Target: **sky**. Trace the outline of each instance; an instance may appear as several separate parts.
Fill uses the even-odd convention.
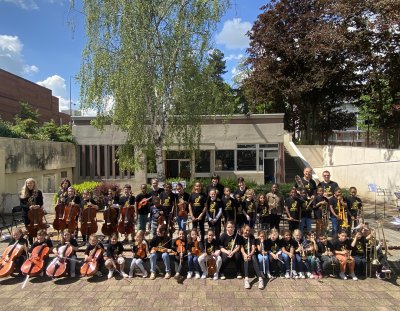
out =
[[[22,77],[52,90],[53,96],[59,97],[60,110],[79,109],[79,85],[73,78],[80,70],[82,51],[85,45],[84,15],[78,12],[70,10],[69,0],[0,0],[0,68]],[[228,72],[223,76],[227,82],[232,84],[232,77],[236,72],[236,66],[245,55],[249,44],[249,39],[246,34],[251,28],[258,15],[262,13],[260,7],[267,3],[267,0],[231,0],[231,6],[219,23],[213,38],[216,47],[224,53]],[[79,0],[74,0],[77,4]]]

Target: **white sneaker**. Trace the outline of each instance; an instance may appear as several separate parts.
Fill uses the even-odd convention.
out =
[[[305,279],[305,276],[303,272],[299,272],[299,276],[301,279]]]
[[[285,278],[288,279],[290,278],[290,276],[289,272],[286,272],[285,274]]]
[[[313,278],[311,276],[313,275],[309,272],[306,272],[306,274],[308,278]]]
[[[207,273],[203,273],[201,277],[201,279],[207,279]]]
[[[199,272],[195,272],[195,279],[200,279],[200,277],[201,277]]]
[[[297,272],[293,270],[292,273],[292,278],[297,279],[298,277],[298,276]]]
[[[237,279],[242,279],[243,278],[241,274],[239,272],[237,275]]]
[[[218,280],[218,272],[216,272],[215,274],[214,272],[213,280]]]
[[[340,272],[339,275],[341,279],[346,280],[347,280],[347,278],[344,272]]]
[[[272,275],[269,273],[267,273],[267,278],[270,279],[272,278]]]
[[[150,279],[153,280],[157,277],[156,276],[154,272],[153,271],[150,275]]]
[[[107,275],[108,279],[111,279],[113,277],[114,271],[115,270],[109,270],[108,277]]]
[[[147,278],[148,277],[148,273],[149,272],[145,271],[142,276],[142,278]]]
[[[226,278],[224,274],[221,274],[220,278],[221,280],[225,280]]]
[[[129,276],[127,277],[132,278],[134,274],[133,270],[130,270],[129,272]]]
[[[353,279],[351,280],[357,281],[358,279],[354,273],[350,274],[350,277]]]
[[[193,274],[190,270],[187,274],[187,279],[191,279],[193,275]]]
[[[245,277],[244,284],[245,289],[250,289],[250,284],[248,278],[249,277]]]
[[[121,272],[121,274],[124,278],[128,278],[128,274],[124,273],[126,272]]]
[[[169,272],[167,272],[164,277],[166,279],[170,279],[171,275]]]
[[[258,288],[261,289],[265,288],[264,287],[264,283],[263,278],[260,277],[259,280]]]

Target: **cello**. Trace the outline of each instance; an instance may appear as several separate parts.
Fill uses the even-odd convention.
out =
[[[98,207],[95,205],[91,205],[93,204],[89,201],[84,205],[82,213],[82,219],[81,226],[80,230],[82,235],[90,235],[96,233],[98,228],[97,223],[96,214],[97,216],[97,211]]]
[[[103,213],[104,213],[104,223],[101,230],[104,235],[106,236],[110,236],[117,231],[116,224],[115,226],[116,220],[117,212],[114,207],[113,207],[109,204]]]
[[[121,209],[120,215],[120,219],[118,223],[118,228],[117,228],[119,233],[127,235],[132,233],[134,230],[134,222],[135,210],[133,205],[129,205],[129,198],[125,203],[123,207]]]
[[[72,201],[65,207],[63,219],[63,223],[65,224],[65,228],[72,234],[73,234],[77,226],[77,221],[76,219],[79,213],[79,206]]]
[[[21,256],[25,248],[23,244],[19,244],[17,240],[14,244],[8,246],[5,250],[3,254],[0,259],[0,278],[10,276],[14,270],[15,264],[15,260],[20,256]]]
[[[62,246],[58,249],[57,255],[49,265],[46,270],[46,275],[50,277],[55,278],[61,277],[66,274],[67,266],[67,261],[68,257],[73,253],[72,245],[67,244]]]
[[[36,237],[37,235],[38,230],[47,228],[46,224],[43,223],[43,219],[44,213],[43,209],[40,207],[36,208],[33,208],[28,211],[28,215],[29,223],[27,226],[27,229],[31,238]]]
[[[97,272],[99,268],[99,264],[98,260],[102,255],[104,251],[104,250],[98,243],[89,254],[88,258],[85,260],[80,270],[81,275],[82,277],[89,276],[94,276]]]
[[[55,217],[53,223],[53,228],[58,231],[63,231],[65,228],[65,223],[63,220],[65,206],[65,202],[59,202],[55,207]]]
[[[30,257],[25,261],[21,267],[21,271],[24,275],[35,276],[39,275],[42,271],[44,267],[44,259],[48,256],[50,249],[45,242],[41,245],[39,245],[34,248]]]

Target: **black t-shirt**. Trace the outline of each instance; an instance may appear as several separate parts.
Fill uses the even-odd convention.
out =
[[[90,255],[90,253],[93,249],[97,248],[96,249],[100,248],[104,250],[104,247],[102,243],[100,242],[95,245],[88,244],[86,247],[84,254],[86,255]]]
[[[135,203],[135,197],[132,195],[128,197],[126,196],[121,196],[119,200],[119,205],[124,206],[127,201],[129,200],[128,205],[134,205]]]
[[[221,214],[222,212],[222,201],[218,198],[215,199],[217,200],[212,201],[210,197],[207,200],[206,204],[207,208],[207,212],[210,218],[215,219],[221,210]]]
[[[299,198],[299,202],[301,207],[301,217],[304,218],[311,218],[312,216],[312,209],[311,204],[309,207],[310,200],[306,196],[302,196]]]
[[[241,197],[242,201],[245,200],[245,193],[247,189],[247,187],[246,187],[243,189],[237,188],[234,192],[234,194],[235,198],[237,194],[238,195]]]
[[[356,241],[356,243],[355,247],[352,248],[352,255],[355,255],[365,257],[366,251],[366,239],[363,235],[361,238]]]
[[[164,193],[164,188],[158,188],[157,190],[153,190],[153,188],[150,192],[150,197],[156,196],[160,197],[159,196],[163,191]]]
[[[224,196],[222,197],[223,209],[224,216],[227,222],[228,221],[234,221],[235,217],[236,209],[235,201],[232,197],[228,196],[229,197]]]
[[[338,239],[337,239],[331,244],[333,245],[333,249],[336,251],[350,250],[352,249],[351,245],[351,241],[348,239],[344,240],[346,241],[341,241]]]
[[[260,252],[265,251],[267,250],[267,242],[266,238],[262,243],[259,239],[256,239],[255,243],[257,250],[258,253],[262,253]],[[258,246],[261,245],[260,250],[259,252],[258,250]]]
[[[323,187],[324,191],[324,193],[326,193],[328,197],[332,196],[335,190],[335,189],[339,187],[337,183],[333,181],[329,181],[327,184],[325,181],[323,181],[318,184],[318,187]]]
[[[73,196],[75,197],[67,197],[66,199],[66,203],[68,204],[72,202],[75,204],[79,205],[80,206],[82,201],[81,197],[78,195]]]
[[[295,248],[295,243],[293,239],[291,239],[288,241],[284,239],[281,239],[280,248],[280,249],[284,248],[287,252],[290,252],[290,249],[291,247]]]
[[[268,204],[267,206],[264,202],[264,204],[258,204],[257,207],[257,211],[259,214],[261,218],[265,218],[269,217],[269,215]]]
[[[320,256],[326,252],[327,251],[334,252],[334,248],[331,242],[332,241],[327,240],[327,242],[325,246],[321,241],[317,241],[317,255]]]
[[[154,236],[150,242],[150,249],[154,247],[162,247],[166,248],[171,249],[171,239],[167,236],[162,236],[164,237],[158,236]]]
[[[315,194],[315,192],[317,188],[316,182],[313,179],[307,180],[303,177],[302,176],[301,180],[307,193],[308,197],[310,197]],[[296,182],[294,185],[297,190],[298,186]]]
[[[266,251],[267,251],[274,254],[278,253],[280,251],[281,247],[280,248],[281,243],[280,239],[277,239],[274,241],[270,239],[267,239],[266,242]]]
[[[180,210],[183,206],[183,211],[187,213],[189,213],[188,204],[190,196],[187,192],[182,192],[184,193],[177,193],[175,196],[177,208],[177,209],[178,214]]]
[[[255,217],[256,213],[256,205],[254,201],[253,200],[249,200],[245,199],[243,202],[243,206],[245,211],[250,217],[252,220]]]
[[[168,217],[170,213],[171,213],[176,200],[176,198],[175,194],[171,192],[167,194],[164,190],[160,195],[159,195],[161,203],[161,209],[164,213],[164,217]]]
[[[220,249],[219,245],[217,240],[215,239],[212,240],[210,244],[206,238],[205,240],[201,245],[202,250],[203,250],[209,255],[210,255]]]
[[[140,209],[138,208],[137,210],[138,214],[143,215],[148,215],[150,211],[151,200],[146,200],[148,201],[143,201],[146,203]],[[136,200],[138,206],[140,202],[145,199],[149,199],[151,198],[151,194],[147,193],[145,194],[141,193],[137,195],[136,198]]]
[[[207,186],[206,191],[208,192],[205,194],[209,195],[209,191],[214,188],[215,189],[217,190],[217,197],[221,199],[223,195],[224,191],[224,186],[222,184],[218,183],[215,186],[211,184]]]
[[[294,219],[299,219],[299,209],[301,205],[301,204],[297,198],[289,197],[285,200],[285,206],[287,206],[290,216]]]
[[[329,200],[329,205],[332,206],[333,210],[334,210],[336,215],[338,215],[339,212],[338,207],[338,199],[334,196],[332,196]],[[347,212],[347,208],[345,207],[344,207],[346,212]],[[343,208],[343,206],[340,207]]]
[[[189,204],[191,205],[194,216],[197,217],[200,215],[204,208],[206,203],[206,196],[202,193],[192,193],[190,196],[189,200]]]
[[[111,244],[111,241],[108,245],[106,251],[106,255],[108,258],[112,258],[114,259],[119,255],[123,253],[124,249],[122,242],[118,241],[114,244]]]
[[[230,236],[226,233],[224,233],[220,236],[219,241],[220,248],[224,248],[229,251],[232,250],[234,250],[237,245],[240,245],[240,237],[236,232],[231,236]],[[236,237],[236,241],[235,239]]]
[[[361,210],[362,206],[361,198],[350,196],[346,198],[347,208],[352,216],[355,217],[357,216],[359,210]]]
[[[255,239],[253,235],[250,235],[250,236],[246,238],[247,237],[241,236],[240,243],[240,244],[244,249],[245,253],[248,254],[251,252],[253,244],[255,247]]]
[[[327,198],[323,196],[317,195],[316,195],[313,200],[312,207],[313,205],[314,214],[316,219],[321,219],[323,214],[322,211],[323,209],[327,210],[328,213],[329,211],[327,209],[329,203]],[[326,205],[321,205],[317,207],[316,205],[321,202],[325,201]]]

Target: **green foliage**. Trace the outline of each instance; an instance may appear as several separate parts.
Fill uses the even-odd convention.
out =
[[[85,182],[78,184],[73,184],[72,186],[76,191],[79,195],[82,195],[83,191],[86,190],[93,192],[95,188],[99,186],[103,183],[101,182],[89,181],[85,181]]]
[[[29,139],[38,139],[37,133],[39,128],[38,123],[36,120],[30,119],[21,119],[18,117],[16,117],[14,123],[11,127],[11,129],[16,136],[19,137]]]
[[[11,130],[12,125],[10,122],[4,121],[0,118],[0,137],[16,137],[16,134]]]
[[[19,113],[15,117],[23,120],[26,119],[30,119],[35,121],[38,122],[40,114],[39,115],[38,109],[34,109],[30,104],[24,102],[20,102],[21,107]]]

